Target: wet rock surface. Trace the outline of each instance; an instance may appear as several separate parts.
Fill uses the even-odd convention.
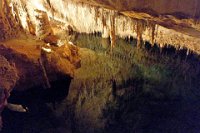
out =
[[[1,70],[0,82],[1,94],[1,103],[2,105],[1,110],[3,110],[3,107],[10,95],[11,91],[14,90],[11,95],[13,95],[10,99],[13,97],[18,97],[10,101],[13,103],[17,102],[17,104],[21,104],[30,103],[31,101],[38,100],[44,103],[48,102],[53,103],[57,101],[61,101],[66,97],[68,93],[69,85],[74,74],[74,70],[80,67],[80,58],[78,52],[78,48],[69,44],[64,45],[61,47],[51,47],[52,51],[49,53],[44,51],[42,52],[41,48],[44,43],[40,41],[31,40],[27,41],[23,39],[15,39],[4,42],[0,44]]]

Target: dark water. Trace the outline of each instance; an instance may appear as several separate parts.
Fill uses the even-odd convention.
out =
[[[69,77],[63,76],[65,77],[60,77],[60,81],[51,82],[51,88],[45,89],[41,86],[36,87],[23,92],[12,91],[11,95],[8,101],[8,102],[16,104],[20,104],[29,109],[27,113],[14,112],[7,109],[4,110],[2,114],[3,120],[3,126],[2,133],[40,133],[57,132],[61,129],[58,128],[62,125],[62,119],[55,116],[52,111],[53,110],[56,103],[60,103],[61,101],[67,97],[71,80],[71,78]]]
[[[115,48],[111,51],[109,44],[106,40],[103,40],[97,36],[96,37],[88,36],[79,36],[80,43],[78,40],[77,42],[80,47],[85,47],[101,53],[106,53],[112,61],[123,64],[123,68],[121,68],[120,73],[123,73],[125,76],[122,81],[118,80],[121,75],[118,73],[114,75],[117,85],[116,89],[117,93],[112,95],[116,98],[113,100],[108,100],[103,112],[103,117],[106,122],[103,132],[114,133],[199,133],[200,131],[200,89],[200,63],[199,56],[192,54],[187,55],[187,50],[185,49],[178,51],[172,47],[165,48],[161,49],[155,45],[152,47],[147,42],[139,48],[135,46],[136,42],[135,40],[124,40],[118,39]]]
[[[93,53],[87,53],[82,60],[82,67],[75,75],[75,79],[72,81],[70,89],[76,90],[80,89],[89,91],[94,90],[93,98],[88,98],[88,95],[80,92],[82,98],[80,106],[78,100],[68,105],[57,102],[64,110],[61,115],[57,115],[55,110],[52,104],[43,104],[46,102],[40,102],[40,98],[31,96],[32,92],[27,96],[26,92],[20,99],[19,95],[13,98],[19,101],[25,101],[30,98],[35,100],[29,100],[25,104],[30,107],[30,112],[26,113],[17,113],[6,110],[3,112],[4,124],[3,132],[6,133],[88,133],[96,132],[103,133],[200,133],[200,61],[198,56],[194,54],[187,55],[187,50],[181,50],[178,51],[171,47],[160,49],[156,45],[152,47],[146,41],[141,47],[136,47],[136,40],[118,39],[115,47],[111,50],[109,40],[100,38],[99,36],[89,35],[79,35],[75,42],[79,47],[90,49]],[[102,105],[98,117],[95,109],[89,110],[93,107],[97,109],[98,105]],[[105,122],[102,126],[97,126],[96,118]],[[70,91],[68,97],[71,97],[73,91]],[[81,99],[79,95],[76,99]],[[109,92],[109,88],[113,89]],[[106,101],[104,105],[102,101]]]

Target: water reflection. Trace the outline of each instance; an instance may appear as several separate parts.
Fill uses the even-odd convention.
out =
[[[200,104],[199,100],[200,92],[200,63],[199,56],[194,54],[187,54],[187,50],[185,49],[177,51],[172,47],[166,47],[161,49],[156,45],[152,46],[146,42],[140,48],[136,47],[136,40],[132,39],[118,39],[112,54],[111,52],[109,39],[101,39],[100,37],[96,36],[79,35],[76,44],[81,47],[88,48],[95,51],[101,57],[103,52],[106,57],[103,62],[98,64],[103,67],[109,68],[109,62],[110,64],[110,70],[106,71],[97,67],[99,70],[96,75],[102,75],[102,73],[109,73],[103,76],[103,80],[100,78],[99,82],[103,82],[107,79],[112,79],[113,75],[115,77],[117,89],[112,100],[108,100],[103,110],[103,118],[105,121],[105,132],[126,133],[131,133],[136,132],[141,133],[145,132],[152,133],[167,133],[171,132],[173,133],[198,132],[200,129],[200,115],[199,110]],[[90,65],[91,73],[95,73],[95,69],[92,69],[93,65]],[[93,89],[91,86],[87,88]]]
[[[177,51],[172,47],[160,49],[157,45],[153,46],[144,41],[140,47],[136,46],[137,42],[134,38],[117,39],[115,47],[111,51],[109,39],[102,39],[100,34],[96,33],[95,35],[77,34],[74,43],[81,47],[80,52],[82,59],[81,64],[81,68],[76,71],[75,76],[70,85],[69,93],[66,99],[61,103],[57,103],[55,108],[49,105],[31,103],[33,108],[32,112],[26,114],[22,114],[6,111],[5,110],[4,115],[12,117],[3,117],[10,119],[4,120],[7,126],[4,126],[5,132],[41,133],[51,132],[60,133],[66,132],[75,133],[152,133],[198,133],[200,130],[200,104],[199,100],[200,96],[200,61],[198,56],[194,54],[187,55],[187,50],[183,50]],[[24,102],[32,97],[23,99]]]

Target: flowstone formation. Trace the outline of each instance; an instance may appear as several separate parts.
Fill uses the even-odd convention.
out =
[[[190,1],[184,0],[186,1],[176,2],[172,1],[168,2],[164,1],[156,2],[154,1],[150,3],[146,1],[131,1],[127,0],[123,2],[119,1],[115,2],[111,1],[96,1],[72,0],[68,1],[40,0],[30,1],[32,0],[22,1],[15,0],[9,1],[4,0],[1,2],[1,6],[2,16],[1,14],[3,30],[6,36],[8,37],[14,27],[21,27],[24,31],[41,37],[41,30],[46,32],[44,35],[52,34],[53,32],[59,34],[61,29],[66,30],[69,25],[76,31],[80,33],[101,33],[104,38],[110,37],[111,45],[115,45],[115,36],[119,36],[123,38],[127,37],[130,38],[137,38],[139,45],[141,40],[151,42],[152,44],[156,43],[161,47],[172,45],[178,49],[187,48],[189,53],[191,51],[199,53],[200,49],[198,45],[200,41],[199,38],[200,34],[199,29],[199,10],[198,8],[199,2],[195,0]],[[55,28],[50,29],[48,25],[53,25],[52,22],[63,26]],[[171,8],[165,8],[167,4]],[[50,19],[50,23],[46,21]],[[6,16],[3,14],[9,14]],[[4,37],[0,38],[4,40]]]

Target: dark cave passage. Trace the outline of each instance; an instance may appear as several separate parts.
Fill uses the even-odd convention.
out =
[[[28,133],[47,132],[42,130],[45,127],[56,128],[60,126],[61,122],[58,118],[55,117],[52,111],[56,108],[55,106],[63,101],[67,96],[69,91],[69,87],[71,82],[71,77],[61,76],[58,81],[50,82],[51,86],[51,88],[47,88],[45,89],[41,86],[36,87],[28,90],[26,91],[18,92],[20,91],[12,91],[11,95],[8,101],[8,102],[16,104],[20,104],[23,106],[28,108],[28,112],[24,113],[16,112],[11,111],[7,109],[5,110],[4,111],[2,115],[4,119],[4,126],[2,132],[3,133]]]

